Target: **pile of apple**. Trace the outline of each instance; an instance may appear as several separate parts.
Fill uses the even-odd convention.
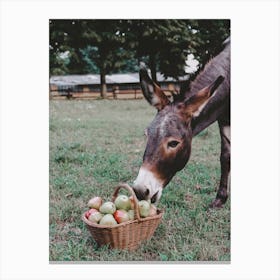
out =
[[[118,195],[114,202],[109,201],[103,202],[102,198],[97,196],[92,198],[88,201],[88,206],[90,209],[85,213],[85,217],[90,221],[101,225],[110,226],[126,222],[135,219],[135,204],[132,196],[129,197],[125,195],[121,194],[122,195]],[[157,212],[156,206],[145,200],[138,201],[138,204],[140,217],[145,218],[151,216],[156,216]]]

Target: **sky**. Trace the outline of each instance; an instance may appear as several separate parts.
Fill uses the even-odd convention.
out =
[[[198,68],[199,63],[195,58],[194,60],[194,56],[193,54],[189,54],[187,57],[185,70],[187,74],[195,72]]]

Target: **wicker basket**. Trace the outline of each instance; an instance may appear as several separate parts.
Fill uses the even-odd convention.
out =
[[[112,248],[124,249],[131,250],[135,250],[139,246],[142,241],[150,239],[154,233],[160,222],[164,211],[157,209],[157,215],[150,217],[144,218],[140,218],[139,210],[138,205],[138,201],[135,194],[133,190],[129,185],[125,184],[119,184],[116,188],[113,194],[112,201],[114,202],[117,196],[120,189],[123,188],[127,190],[132,194],[135,206],[135,220],[122,223],[117,225],[111,226],[106,226],[97,224],[90,222],[85,216],[85,212],[82,216],[82,219],[85,223],[91,234],[96,241],[100,246],[108,244]]]

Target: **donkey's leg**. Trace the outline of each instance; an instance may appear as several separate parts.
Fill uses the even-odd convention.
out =
[[[215,200],[211,203],[210,207],[217,208],[222,207],[223,205],[226,201],[228,197],[228,193],[227,193],[229,181],[230,167],[230,127],[229,122],[222,119],[223,120],[218,120],[220,130],[221,142],[221,153],[220,157],[221,171],[221,176],[220,183],[217,194]]]

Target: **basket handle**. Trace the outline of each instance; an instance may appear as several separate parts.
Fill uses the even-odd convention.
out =
[[[112,201],[114,202],[118,195],[119,190],[122,188],[126,189],[131,195],[132,195],[135,207],[135,212],[137,220],[141,220],[139,210],[138,204],[138,200],[133,189],[127,184],[125,183],[120,183],[115,189],[112,197]]]

